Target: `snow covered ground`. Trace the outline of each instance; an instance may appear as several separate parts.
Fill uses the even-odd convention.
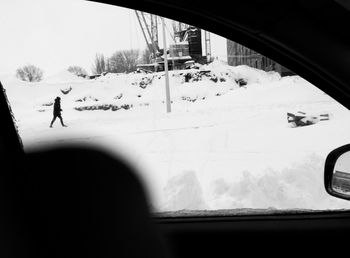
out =
[[[138,171],[148,188],[154,209],[158,211],[236,209],[241,208],[272,209],[349,209],[350,203],[329,196],[323,188],[323,167],[326,156],[333,149],[350,142],[350,120],[349,111],[314,86],[298,76],[280,77],[278,73],[261,71],[245,66],[231,67],[219,62],[215,62],[198,70],[170,71],[170,87],[172,99],[172,112],[166,114],[164,78],[164,73],[146,74],[142,73],[126,74],[109,74],[90,81],[64,72],[38,83],[26,83],[10,77],[2,81],[14,112],[25,149],[30,150],[54,143],[58,144],[71,143],[97,144],[111,151],[120,153],[129,159]],[[291,128],[287,121],[287,112],[301,111],[316,115],[327,113],[332,115],[331,120],[304,127]],[[63,129],[57,120],[52,128],[48,128],[52,117],[52,104],[56,95],[62,98],[63,118],[68,127]]]

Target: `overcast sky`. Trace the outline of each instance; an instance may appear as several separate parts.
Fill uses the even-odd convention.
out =
[[[109,5],[78,0],[0,0],[0,7],[0,75],[13,75],[18,67],[28,64],[33,64],[44,70],[44,76],[49,76],[59,72],[71,65],[79,65],[90,73],[93,61],[96,53],[102,53],[107,57],[117,50],[132,49],[144,49],[146,45],[133,10]],[[212,54],[225,60],[226,50],[225,40],[212,33]]]

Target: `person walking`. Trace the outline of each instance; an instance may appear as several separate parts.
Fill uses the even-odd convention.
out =
[[[62,109],[61,108],[60,97],[56,97],[54,105],[53,114],[53,120],[51,122],[50,126],[52,129],[52,126],[58,116],[59,120],[60,119],[61,124],[63,127],[67,127],[63,122],[63,120],[61,114]]]

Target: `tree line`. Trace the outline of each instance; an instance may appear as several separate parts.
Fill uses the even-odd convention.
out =
[[[139,50],[130,49],[132,50],[125,50],[117,51],[110,56],[106,58],[103,54],[96,54],[92,69],[93,74],[101,74],[105,72],[120,73],[129,73],[134,71],[137,69],[137,65],[143,63],[150,63],[150,53],[148,49],[142,52]]]
[[[148,49],[143,51],[131,49],[132,50],[120,50],[113,53],[110,57],[106,57],[102,54],[96,54],[91,70],[93,74],[101,74],[106,72],[119,73],[129,73],[137,70],[137,64],[146,63],[150,63],[150,53]],[[16,71],[16,77],[24,81],[33,82],[37,82],[42,80],[43,76],[43,70],[35,66],[30,64],[19,68]],[[68,71],[75,74],[79,76],[87,76],[88,74],[85,69],[79,66],[73,65],[67,68]]]

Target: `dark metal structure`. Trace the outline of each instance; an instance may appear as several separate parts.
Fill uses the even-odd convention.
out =
[[[205,32],[205,49],[206,55],[203,56],[202,41],[202,31],[200,28],[179,22],[173,21],[173,29],[174,33],[172,36],[174,43],[170,45],[167,51],[169,63],[168,62],[169,69],[183,69],[188,67],[194,63],[199,63],[203,64],[209,62],[211,54],[210,45],[210,36],[209,32]],[[137,66],[140,69],[155,71],[160,71],[164,70],[164,50],[159,48],[158,41],[158,33],[157,16],[139,11],[135,11],[136,15],[148,48],[151,54],[151,64],[141,64]]]
[[[135,10],[135,13],[140,26],[148,48],[150,52],[153,56],[153,58],[155,58],[160,55],[160,51],[158,41],[158,19],[156,15],[154,15]]]

